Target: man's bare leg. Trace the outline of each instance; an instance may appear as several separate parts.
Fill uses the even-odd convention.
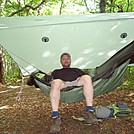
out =
[[[52,111],[58,111],[60,98],[60,91],[63,87],[64,89],[64,82],[63,84],[62,80],[58,79],[56,79],[52,81],[51,86],[50,94],[50,98],[52,109]]]
[[[78,82],[78,86],[83,86],[83,93],[86,101],[86,105],[88,106],[92,106],[93,104],[93,95],[94,89],[93,89],[91,77],[88,75],[84,75],[81,77],[80,78]]]
[[[83,93],[85,97],[86,103],[87,107],[86,105],[86,110],[85,119],[87,123],[93,124],[97,124],[98,122],[97,118],[94,116],[93,111],[93,106],[92,108],[93,102],[93,95],[94,89],[93,89],[91,77],[88,75],[82,75],[84,76],[80,77],[77,84],[79,85],[77,86],[83,86]]]
[[[52,109],[52,119],[50,131],[52,133],[56,133],[60,131],[60,129],[61,121],[59,117],[58,112],[60,97],[60,91],[63,87],[64,89],[64,82],[63,84],[62,80],[58,79],[56,79],[52,81],[51,86],[50,94],[50,98]]]

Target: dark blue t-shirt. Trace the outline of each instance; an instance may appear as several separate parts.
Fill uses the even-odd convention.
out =
[[[75,80],[79,77],[80,77],[85,74],[83,71],[77,68],[63,68],[61,69],[57,69],[52,72],[53,79],[60,79],[64,81],[74,81]]]

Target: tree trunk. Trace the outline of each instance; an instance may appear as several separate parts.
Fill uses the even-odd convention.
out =
[[[100,13],[105,13],[106,11],[105,12],[106,6],[106,1],[104,0],[100,0],[100,4],[99,5],[100,9]]]
[[[0,83],[4,83],[4,74],[3,61],[3,50],[1,46],[0,47]]]
[[[59,14],[60,16],[62,13],[62,9],[64,4],[64,0],[61,0],[61,4]]]

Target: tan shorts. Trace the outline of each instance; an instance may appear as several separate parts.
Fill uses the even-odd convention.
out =
[[[65,88],[68,87],[73,86],[77,86],[78,80],[77,78],[76,80],[70,82],[70,81],[63,82],[65,81],[62,82],[65,84]]]
[[[67,82],[63,81],[64,85],[64,88],[60,91],[68,91],[74,88],[74,87],[78,87],[78,83],[79,79],[78,77],[76,80],[69,82],[71,81],[65,81]]]

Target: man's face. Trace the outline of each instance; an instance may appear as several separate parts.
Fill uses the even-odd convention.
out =
[[[71,61],[70,57],[66,55],[62,55],[64,56],[62,57],[60,63],[61,61],[61,65],[64,67],[62,68],[70,67]]]

